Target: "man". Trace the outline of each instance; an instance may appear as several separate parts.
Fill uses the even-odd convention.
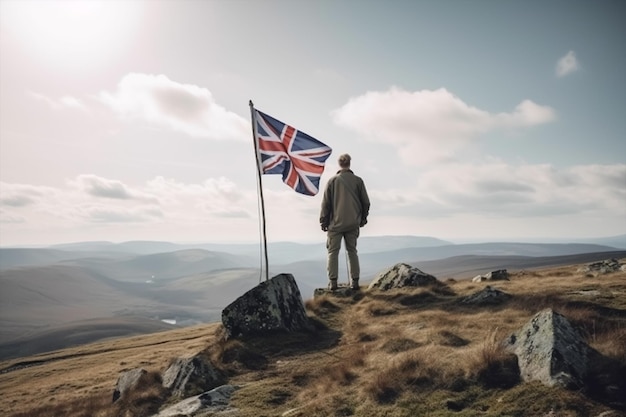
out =
[[[364,182],[360,177],[356,176],[350,168],[352,158],[347,154],[342,154],[338,160],[340,170],[327,183],[324,194],[321,208],[320,221],[322,230],[327,232],[327,241],[326,246],[328,251],[327,270],[330,290],[337,290],[338,268],[338,256],[343,238],[350,266],[350,287],[355,290],[359,290],[360,266],[356,247],[360,229],[367,223],[367,218],[369,213],[370,203]]]

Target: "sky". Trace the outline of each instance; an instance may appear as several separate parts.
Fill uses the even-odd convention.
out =
[[[333,149],[321,179],[321,189],[336,172],[338,155],[350,153],[353,171],[364,179],[371,202],[369,223],[361,231],[362,236],[399,235],[431,236],[454,241],[581,239],[626,234],[626,4],[622,1],[402,0],[263,0],[153,0],[73,1],[0,0],[0,246],[39,245],[85,241],[258,242],[261,229],[256,164],[248,100],[258,109],[322,141]],[[277,175],[262,177],[268,241],[325,242],[319,223],[322,192],[312,197],[295,193]]]

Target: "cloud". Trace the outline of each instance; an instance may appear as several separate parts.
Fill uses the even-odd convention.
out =
[[[481,164],[454,163],[429,167],[415,176],[414,183],[406,187],[368,187],[372,207],[370,223],[364,234],[430,234],[434,236],[485,236],[489,233],[504,236],[544,235],[548,233],[595,236],[624,233],[626,214],[626,164],[600,165],[581,165],[561,168],[546,164],[511,164],[490,158]],[[226,177],[210,178],[198,183],[185,183],[172,178],[157,177],[133,186],[91,174],[84,174],[58,187],[0,183],[0,236],[3,242],[41,243],[41,239],[71,235],[75,239],[131,240],[136,239],[214,241],[253,241],[259,232],[257,196],[255,190],[242,188]],[[268,237],[272,240],[322,239],[317,222],[320,200],[304,198],[283,185],[276,177],[276,188],[268,185],[264,190]]]
[[[600,213],[619,217],[626,215],[626,164],[604,165],[584,165],[558,169],[548,164],[530,165],[512,165],[497,161],[491,161],[481,165],[469,164],[453,164],[433,168],[420,175],[415,186],[410,189],[389,189],[371,192],[374,204],[388,214],[411,214],[417,216],[447,217],[471,213],[487,217],[534,217],[545,216],[552,217],[567,214],[587,214],[596,216]]]
[[[158,200],[154,196],[139,190],[134,190],[129,187],[118,180],[107,179],[91,174],[88,175],[84,174],[78,176],[73,180],[68,181],[68,184],[92,196],[96,197],[121,200],[138,200],[158,204]]]
[[[87,221],[97,223],[141,223],[158,221],[164,216],[162,212],[158,207],[150,206],[144,207],[135,207],[131,208],[121,207],[82,207],[77,210],[78,214]]]
[[[69,109],[75,109],[83,111],[87,110],[86,106],[84,105],[82,101],[72,96],[63,96],[58,99],[53,99],[41,94],[33,92],[27,93],[33,98],[37,100],[45,103],[49,106],[54,110]]]
[[[335,123],[343,127],[357,132],[374,141],[391,144],[398,148],[401,159],[410,164],[423,164],[451,160],[457,152],[466,147],[484,133],[500,129],[519,129],[551,122],[555,117],[555,111],[550,107],[539,105],[529,100],[522,101],[512,112],[494,114],[469,105],[445,89],[416,91],[411,93],[392,86],[390,90],[382,92],[369,92],[351,99],[345,104],[331,113]]]
[[[249,208],[251,205],[250,194],[241,191],[235,183],[224,177],[210,178],[201,183],[195,184],[187,184],[159,176],[147,183],[146,191],[157,196],[163,201],[173,206],[183,205],[183,209],[192,206],[200,211],[199,216],[204,216],[208,213],[222,217],[251,217]]]
[[[574,51],[569,51],[566,55],[560,58],[557,63],[555,70],[556,75],[559,77],[563,77],[572,73],[579,69],[579,64]]]
[[[7,210],[0,209],[0,223],[5,224],[21,224],[25,222],[27,220],[22,216],[15,216],[6,211]]]
[[[0,206],[19,207],[24,207],[35,204],[42,199],[55,193],[54,189],[50,187],[24,184],[15,184],[3,182],[0,182]]]
[[[123,118],[130,120],[141,120],[184,133],[190,136],[218,140],[246,140],[249,135],[249,123],[243,118],[217,104],[209,90],[195,85],[178,83],[169,79],[164,75],[156,75],[136,73],[130,73],[123,77],[118,84],[115,92],[102,91],[99,95],[100,100]]]

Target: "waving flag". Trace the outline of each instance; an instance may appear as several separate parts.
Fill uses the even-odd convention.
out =
[[[264,174],[282,174],[283,181],[297,192],[307,195],[316,195],[319,190],[319,181],[324,169],[325,162],[333,150],[323,143],[301,131],[253,108],[256,138],[261,159],[261,169]]]

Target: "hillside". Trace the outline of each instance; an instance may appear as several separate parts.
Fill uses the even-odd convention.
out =
[[[395,290],[388,292],[364,291],[353,297],[324,296],[306,301],[307,312],[317,328],[313,332],[240,340],[222,341],[219,324],[201,325],[152,334],[101,342],[0,363],[0,407],[9,417],[41,416],[148,416],[162,404],[163,390],[154,385],[158,378],[135,393],[134,399],[118,405],[111,405],[112,390],[120,372],[138,367],[157,373],[163,371],[173,357],[203,353],[229,375],[229,383],[241,386],[231,400],[232,412],[228,415],[237,417],[280,416],[457,416],[488,416],[613,417],[625,414],[626,373],[626,272],[599,275],[579,272],[580,264],[518,272],[509,280],[490,284],[512,295],[512,299],[502,306],[467,306],[459,301],[482,288],[487,284],[449,280],[437,286]],[[513,372],[510,356],[499,347],[501,341],[524,324],[537,312],[549,306],[567,317],[603,359],[594,361],[589,375],[591,389],[567,390],[520,382]]]
[[[16,262],[32,262],[36,265],[0,269],[0,360],[76,345],[80,341],[84,343],[115,335],[128,335],[131,327],[138,334],[151,332],[166,320],[185,325],[219,321],[222,308],[260,282],[261,274],[248,256],[201,249],[188,249],[152,254],[104,253],[102,243],[87,244],[86,248],[97,248],[96,252],[78,251],[76,245],[70,246],[75,252],[41,249],[3,249],[3,262],[13,266]],[[443,280],[448,278],[465,279],[497,269],[507,269],[512,272],[626,256],[626,251],[602,252],[603,246],[584,244],[523,244],[517,243],[450,245],[440,242],[442,246],[396,249],[391,251],[360,254],[362,284],[368,284],[378,273],[399,262],[407,262]],[[314,289],[327,285],[325,259],[304,260],[283,265],[271,263],[270,276],[285,272],[294,274],[304,298],[312,298]],[[81,332],[81,338],[72,337],[72,324],[81,327],[81,320],[101,319],[110,324],[108,331]],[[410,243],[432,241],[410,237],[381,237],[378,241],[370,240],[370,247],[387,248]],[[298,245],[285,243],[275,246],[297,259],[302,248]],[[460,256],[429,260],[422,259],[449,253],[465,253]],[[58,337],[54,344],[41,343],[53,331]],[[124,321],[142,318],[144,325],[128,326]],[[347,272],[343,265],[339,272],[341,282],[347,282]],[[143,242],[139,247],[145,249],[153,246]],[[154,247],[162,249],[164,244],[158,242]]]

